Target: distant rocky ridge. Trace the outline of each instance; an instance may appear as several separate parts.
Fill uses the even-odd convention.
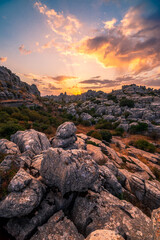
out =
[[[8,69],[5,67],[1,66],[0,69],[0,102],[9,100],[13,102],[14,101],[20,101],[18,102],[25,100],[33,100],[36,96],[40,96],[40,93],[35,84],[30,85],[25,82],[22,82],[18,76],[13,73]]]
[[[11,136],[11,141],[4,139],[0,139],[0,154],[8,154],[0,164],[0,188],[5,194],[1,196],[0,203],[0,221],[5,229],[17,240],[24,240],[28,239],[35,240],[72,240],[147,240],[160,240],[159,228],[160,224],[159,216],[160,208],[160,182],[156,180],[156,176],[152,172],[153,167],[159,169],[160,153],[151,154],[137,149],[133,147],[128,147],[117,138],[113,138],[111,144],[113,145],[118,143],[119,148],[116,152],[109,143],[105,143],[92,137],[82,134],[76,134],[76,126],[71,122],[66,122],[59,126],[54,137],[50,139],[43,133],[38,132],[32,129],[24,131],[19,131]],[[14,164],[16,167],[16,172],[12,176],[8,185],[4,185],[6,174],[12,170]],[[146,164],[139,159],[139,155],[146,158]],[[148,216],[143,212],[144,208],[149,211]],[[124,155],[126,151],[129,155]],[[4,187],[7,188],[4,192]],[[103,164],[101,160],[103,157]]]
[[[58,96],[49,96],[44,98],[44,101],[48,102],[49,104],[56,101],[59,105],[59,111],[67,113],[71,117],[75,120],[87,123],[89,125],[94,125],[100,121],[104,121],[116,124],[118,128],[122,128],[126,133],[142,124],[147,124],[147,129],[142,134],[148,135],[155,134],[160,137],[160,89],[155,89],[147,88],[143,86],[138,86],[133,84],[129,85],[122,86],[122,89],[114,91],[108,94],[101,91],[96,92],[96,91],[89,90],[89,91],[80,95],[74,96],[69,96],[66,94],[61,94]]]
[[[116,90],[112,90],[112,92],[108,93],[101,91],[88,90],[88,91],[78,95],[67,95],[67,93],[59,93],[61,94],[57,96],[55,95],[48,95],[43,98],[46,98],[51,99],[57,102],[64,102],[66,103],[78,101],[84,101],[89,100],[93,98],[99,98],[106,99],[108,94],[112,94],[117,97],[120,98],[125,95],[130,95],[139,96],[156,95],[160,95],[160,89],[147,88],[144,86],[139,86],[135,84],[130,84],[132,85],[126,85],[122,86],[122,89]]]

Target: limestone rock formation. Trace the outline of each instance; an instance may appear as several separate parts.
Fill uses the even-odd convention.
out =
[[[59,239],[69,240],[73,239],[78,240],[82,240],[85,238],[80,234],[79,234],[76,228],[72,222],[64,216],[63,212],[61,211],[59,211],[48,220],[48,222],[41,227],[38,228],[38,233],[37,233],[30,239],[33,240],[55,240],[61,240]]]
[[[14,143],[10,141],[9,141],[6,139],[0,139],[0,153],[7,154],[16,154],[20,153],[18,146]]]
[[[51,148],[43,152],[43,159],[41,165],[40,173],[43,178],[45,183],[49,186],[53,186],[58,188],[63,195],[66,193],[75,191],[82,192],[92,188],[99,175],[98,171],[98,167],[96,163],[95,163],[87,152],[88,151],[74,149],[72,150],[64,150],[60,148]]]
[[[30,151],[34,153],[35,155],[39,154],[44,150],[48,149],[50,146],[49,140],[47,138],[45,134],[34,130],[35,129],[28,129],[30,130],[20,131],[17,132],[13,135],[11,135],[11,141],[12,141],[17,144],[21,152],[22,153],[29,150]]]

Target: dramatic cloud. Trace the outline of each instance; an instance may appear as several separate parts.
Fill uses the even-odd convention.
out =
[[[114,26],[117,21],[114,17],[112,20],[104,22],[104,26],[105,24],[104,28],[106,29],[110,29],[114,28]]]
[[[68,15],[66,16],[62,13],[64,12],[57,12],[53,9],[49,9],[46,5],[41,3],[42,2],[37,2],[34,4],[37,9],[38,9],[40,13],[46,16],[48,25],[49,25],[52,30],[55,34],[60,36],[66,41],[71,41],[73,36],[78,32],[81,26],[81,24],[79,20],[74,16],[72,15]]]
[[[60,75],[58,76],[53,77],[55,76],[43,75],[39,75],[30,73],[28,74],[21,74],[25,77],[29,79],[31,79],[35,82],[40,83],[45,82],[43,83],[48,82],[55,82],[59,84],[60,84],[65,81],[79,78],[75,76]]]
[[[7,61],[7,57],[0,57],[0,62],[6,62]]]
[[[85,55],[91,56],[95,58],[106,67],[113,67],[127,71],[131,73],[138,74],[145,71],[149,71],[153,69],[159,65],[160,57],[160,18],[155,14],[148,16],[145,13],[145,9],[139,6],[140,7],[130,8],[123,18],[120,23],[113,27],[116,20],[112,19],[111,21],[105,23],[106,31],[101,35],[89,38],[84,38],[79,44],[76,49],[80,54]]]
[[[19,48],[20,53],[24,55],[28,55],[32,53],[32,51],[25,49],[24,45],[22,44]]]

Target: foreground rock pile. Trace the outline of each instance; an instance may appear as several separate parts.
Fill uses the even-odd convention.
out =
[[[159,229],[160,185],[155,176],[147,165],[139,160],[135,152],[133,158],[134,147],[127,150],[133,154],[126,156],[124,165],[124,156],[121,151],[117,152],[108,144],[106,145],[100,141],[82,134],[76,134],[76,128],[74,124],[70,122],[66,122],[58,127],[55,137],[49,140],[44,134],[33,130],[19,131],[11,136],[11,141],[0,139],[0,153],[7,154],[4,159],[0,164],[0,186],[4,193],[1,195],[0,204],[0,223],[5,230],[17,240],[23,240],[27,239],[36,240],[56,240],[58,239],[69,240],[73,239],[78,240],[121,240],[125,239],[130,240],[147,240],[160,239]],[[147,156],[153,164],[158,166],[158,161],[159,155],[154,154]],[[5,186],[5,177],[13,171],[13,166],[16,166],[15,170],[9,181]],[[120,147],[125,149],[125,145],[119,143]],[[116,143],[116,139],[113,139],[112,144]],[[95,142],[96,146],[90,144]],[[4,185],[6,188],[4,192]]]

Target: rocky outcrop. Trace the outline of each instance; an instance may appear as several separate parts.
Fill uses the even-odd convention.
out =
[[[0,139],[0,153],[7,154],[19,154],[20,152],[18,146],[14,143],[10,141],[9,141],[6,139]]]
[[[40,96],[40,93],[35,84],[30,85],[25,82],[22,82],[18,76],[14,74],[8,69],[5,67],[0,67],[0,100],[6,100],[11,99],[16,100],[25,98],[26,99],[33,99],[33,96]]]
[[[114,231],[126,239],[139,240],[152,240],[152,229],[151,220],[137,208],[130,204],[125,201],[121,201],[112,195],[107,192],[102,191],[100,194],[92,193],[94,192],[89,192],[85,197],[81,196],[77,197],[72,211],[72,218],[79,231],[87,236],[92,232],[98,229],[114,230]]]
[[[30,175],[26,172],[24,170],[20,169],[19,171],[14,177],[10,183],[8,187],[8,190],[12,192],[5,197],[5,199],[0,202],[0,217],[10,218],[14,217],[18,217],[25,216],[38,206],[43,196],[44,191],[45,189],[41,182],[35,179]]]
[[[57,148],[55,147],[65,148],[69,147],[75,143],[77,139],[76,134],[75,136],[76,129],[76,125],[75,127],[74,123],[70,122],[65,122],[65,123],[59,126],[56,132],[56,134],[55,138],[52,139],[51,142],[52,147]]]
[[[104,230],[100,229],[102,230],[97,230],[91,233],[86,239],[87,240],[123,240],[125,239],[114,231],[108,230]]]
[[[82,240],[85,238],[80,234],[79,234],[76,228],[72,222],[63,215],[65,214],[61,211],[59,211],[49,219],[47,223],[42,226],[38,228],[38,232],[30,239],[33,240],[54,240],[63,239],[67,240],[74,239],[78,240]]]
[[[35,155],[39,154],[44,150],[48,149],[50,146],[49,140],[47,138],[45,134],[34,130],[35,129],[28,129],[30,130],[20,131],[17,132],[13,135],[11,135],[11,141],[12,141],[17,144],[21,152],[22,153],[26,151],[30,151],[34,153]]]
[[[99,175],[98,171],[98,167],[96,163],[95,163],[87,152],[88,151],[74,149],[72,150],[64,150],[60,148],[51,148],[43,152],[43,159],[41,165],[40,173],[43,178],[44,182],[49,186],[53,186],[58,188],[63,195],[66,193],[75,191],[80,192],[86,191],[92,188]]]

